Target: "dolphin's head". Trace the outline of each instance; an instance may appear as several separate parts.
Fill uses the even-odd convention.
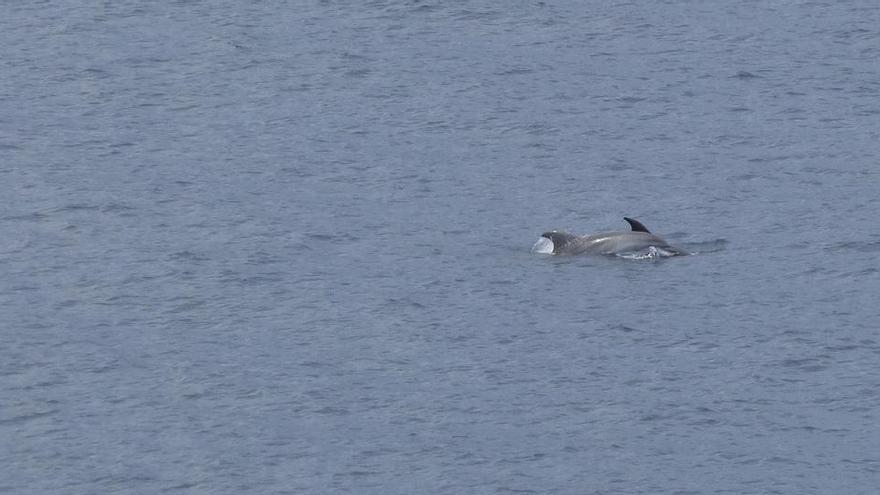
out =
[[[534,252],[545,254],[559,254],[563,253],[567,244],[577,236],[574,236],[565,232],[555,231],[549,231],[542,234],[531,250]]]

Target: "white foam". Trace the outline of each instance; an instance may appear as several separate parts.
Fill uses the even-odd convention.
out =
[[[649,246],[647,250],[642,252],[634,252],[618,254],[619,257],[636,260],[655,259],[665,257],[675,256],[676,252],[672,252],[653,246]]]

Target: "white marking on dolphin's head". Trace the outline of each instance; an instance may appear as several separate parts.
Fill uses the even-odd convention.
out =
[[[554,254],[554,242],[548,237],[542,236],[537,239],[530,252],[541,254]]]
[[[576,236],[560,231],[553,230],[553,231],[544,232],[539,240],[533,248],[533,252],[539,244],[542,249],[540,252],[547,254],[559,254],[566,253],[566,248],[569,243],[576,238]]]

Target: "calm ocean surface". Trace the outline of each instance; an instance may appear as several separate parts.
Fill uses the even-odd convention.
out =
[[[530,0],[421,2],[4,2],[0,17],[0,493],[365,494],[876,494],[880,482],[880,4],[874,1],[674,1],[649,3]],[[555,228],[582,233],[625,228],[624,214],[698,255],[658,260],[539,256],[528,251],[541,232]]]

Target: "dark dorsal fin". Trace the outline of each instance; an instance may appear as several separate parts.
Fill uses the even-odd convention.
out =
[[[640,232],[651,233],[643,224],[636,220],[628,217],[624,217],[624,221],[625,220],[631,225],[632,231],[636,232]]]

